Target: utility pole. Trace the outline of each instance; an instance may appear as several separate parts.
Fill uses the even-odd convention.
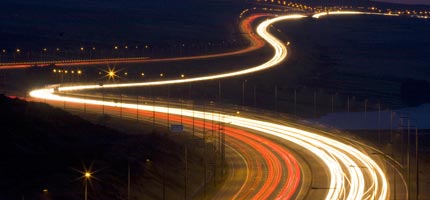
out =
[[[136,120],[139,121],[139,96],[137,96],[136,99]]]
[[[152,113],[153,117],[152,118],[153,124],[153,128],[155,128],[155,99],[154,95],[153,90],[151,90],[152,98],[152,109],[153,107]]]
[[[381,145],[381,132],[380,128],[381,112],[381,105],[379,101],[378,104],[378,118],[377,122],[378,130],[378,144]]]
[[[407,155],[406,163],[407,161],[407,180],[409,196],[410,197],[411,186],[410,175],[410,121],[408,118],[408,122],[407,139],[407,149],[406,153],[407,151],[406,157]]]
[[[127,194],[128,200],[130,200],[130,185],[131,187],[130,180],[131,176],[129,175],[131,175],[130,168],[130,164],[128,161],[128,170],[127,177],[128,177],[127,181],[128,179],[127,184]]]
[[[242,83],[242,106],[246,105],[245,104],[245,84],[247,80],[243,80]]]
[[[221,89],[221,83],[219,79],[218,81],[218,101],[221,102],[221,91],[222,87]]]
[[[120,107],[120,119],[122,119],[122,105]],[[121,92],[120,97],[120,103],[122,104],[122,96],[123,96]]]
[[[195,132],[195,118],[194,114],[195,110],[195,105],[193,101],[192,107],[192,111],[193,109],[192,114],[192,135],[194,138]]]
[[[277,90],[277,85],[275,85],[275,111],[279,110],[278,109],[277,101],[278,97],[278,90],[277,92],[278,88]]]
[[[297,117],[297,92],[295,87],[294,92],[294,116]]]
[[[347,100],[347,111],[349,114],[350,110],[350,100],[348,95]]]
[[[415,176],[416,174],[415,180],[416,178],[416,199],[418,200],[419,198],[419,150],[418,129],[416,126],[415,133],[415,154],[416,158],[415,159],[416,172]]]
[[[185,180],[183,181],[185,181],[184,186],[185,184],[184,189],[184,199],[187,200],[187,189],[188,179],[187,181],[188,177],[188,154],[187,145],[188,145],[186,142],[185,147],[184,154],[185,160],[184,158],[185,162],[185,177],[184,175]]]
[[[254,107],[256,107],[257,96],[256,95],[256,87],[254,84],[254,96],[253,94],[254,98],[253,97],[254,100]]]
[[[315,90],[314,92],[314,117],[318,116],[317,115],[317,106],[316,108],[317,94]]]
[[[162,168],[163,173],[162,171],[163,175],[162,173],[163,178],[162,185],[163,183],[162,187],[162,191],[163,195],[162,193],[163,200],[167,199],[165,197],[166,191],[165,193],[166,187],[165,189],[166,185],[166,180],[164,179],[166,179],[165,175],[166,177],[165,170],[165,159],[163,158],[162,160],[163,164],[162,162],[163,168],[162,166],[163,170]]]

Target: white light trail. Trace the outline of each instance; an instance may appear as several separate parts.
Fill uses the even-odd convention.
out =
[[[387,198],[388,184],[383,170],[370,157],[353,147],[328,137],[320,135],[316,132],[307,131],[288,126],[252,119],[230,115],[215,113],[158,106],[140,105],[125,103],[119,103],[62,96],[54,94],[54,88],[47,88],[31,91],[30,95],[36,98],[70,102],[109,106],[145,110],[197,118],[218,121],[250,129],[281,138],[299,145],[308,150],[319,158],[325,165],[329,173],[329,183],[327,195],[325,199],[356,199],[377,199],[382,200]],[[304,18],[304,15],[287,15],[268,20],[261,23],[257,28],[257,33],[273,47],[275,51],[275,55],[267,62],[258,66],[239,71],[193,78],[150,82],[122,84],[90,85],[62,87],[58,88],[58,91],[65,91],[106,88],[146,86],[183,83],[209,80],[242,75],[259,71],[275,66],[284,60],[287,55],[287,50],[284,44],[269,33],[267,29],[272,24],[283,20]],[[343,13],[346,14],[363,14],[361,13]],[[365,173],[368,178],[366,183]],[[320,14],[317,18],[325,14]],[[366,192],[371,190],[375,192]]]
[[[275,52],[273,57],[268,61],[260,65],[242,70],[228,73],[225,73],[199,77],[183,79],[178,79],[161,81],[147,82],[132,83],[122,84],[106,84],[102,86],[98,85],[73,86],[60,88],[59,91],[68,91],[75,90],[94,89],[103,87],[106,88],[130,87],[147,86],[153,86],[158,85],[177,84],[191,82],[205,81],[208,80],[218,79],[236,76],[239,76],[252,73],[267,69],[271,67],[275,66],[285,60],[287,54],[287,50],[285,45],[280,41],[272,35],[267,30],[270,25],[279,21],[296,19],[305,18],[306,15],[290,15],[282,16],[267,20],[261,23],[257,28],[257,33],[267,42],[274,48]]]
[[[323,12],[315,14],[312,17],[317,19],[323,16],[332,15],[375,15],[392,16],[399,16],[398,14],[394,14],[380,13],[369,12],[351,11],[326,11],[328,12]]]

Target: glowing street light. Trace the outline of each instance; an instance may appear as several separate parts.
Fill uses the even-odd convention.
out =
[[[183,74],[181,74],[181,78],[184,78],[186,76]]]
[[[116,75],[114,71],[109,71],[108,74],[108,79],[114,79]]]
[[[84,175],[85,179],[90,179],[91,177],[91,173],[89,172],[85,172]]]
[[[91,172],[87,171],[84,173],[85,190],[85,200],[89,199],[88,198],[88,187],[87,189],[88,185],[88,181],[91,181],[89,180],[93,177],[92,176]]]
[[[163,77],[165,75],[162,73],[160,73],[160,77]]]

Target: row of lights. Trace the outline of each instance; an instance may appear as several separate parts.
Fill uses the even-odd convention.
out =
[[[16,53],[20,53],[22,50],[19,48],[18,48],[14,50]],[[116,50],[120,49],[120,47],[118,46],[114,46],[113,49]],[[80,51],[84,51],[85,49],[85,47],[80,47],[79,49]],[[43,48],[42,50],[43,52],[47,52],[48,50],[48,48]],[[6,53],[7,51],[6,49],[2,49],[1,53]],[[147,49],[151,47],[149,45],[145,45],[144,48]],[[55,51],[59,52],[60,50],[60,48],[55,48]],[[95,51],[96,49],[96,47],[92,47],[91,50]],[[123,47],[126,49],[130,48],[126,45],[126,46]],[[137,49],[140,47],[136,46],[134,47]]]
[[[71,74],[75,74],[75,73],[79,75],[83,74],[82,73],[82,70],[75,70],[77,71],[73,70],[69,70],[71,71],[59,69],[53,69],[52,72],[54,73],[58,73],[62,74],[60,73],[68,74],[70,72]]]
[[[107,71],[105,71],[108,77],[112,77],[110,78],[116,77],[118,76],[117,71],[109,70]],[[139,74],[143,77],[145,76],[145,73],[143,72]],[[160,73],[159,75],[160,77],[164,77],[164,73]],[[185,74],[181,74],[180,76],[181,78],[185,78]],[[128,72],[124,72],[123,75],[127,76],[128,74]],[[102,75],[102,72],[98,72],[99,75]]]

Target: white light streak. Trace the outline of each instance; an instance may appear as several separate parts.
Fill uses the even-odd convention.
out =
[[[288,126],[252,119],[230,115],[200,111],[150,105],[139,105],[127,103],[119,103],[62,96],[54,94],[54,89],[50,88],[35,90],[30,92],[31,96],[36,98],[79,103],[127,108],[158,112],[210,120],[219,121],[228,124],[243,127],[274,136],[292,142],[301,146],[317,156],[325,165],[329,173],[329,180],[328,191],[325,199],[360,199],[377,199],[382,200],[387,198],[388,184],[383,170],[367,155],[353,147],[331,138],[323,136],[316,132],[312,132]],[[287,55],[287,50],[284,44],[269,33],[267,29],[271,24],[284,20],[305,18],[305,15],[287,15],[268,20],[261,23],[257,28],[257,33],[273,47],[275,51],[274,55],[270,60],[263,64],[254,67],[239,71],[228,73],[205,76],[193,78],[148,82],[122,84],[88,85],[63,87],[59,87],[57,91],[66,91],[105,88],[148,86],[202,81],[237,76],[252,73],[272,67],[283,61]],[[332,12],[329,14],[365,14],[367,13],[355,12]],[[312,16],[316,19],[329,13],[322,13]]]

